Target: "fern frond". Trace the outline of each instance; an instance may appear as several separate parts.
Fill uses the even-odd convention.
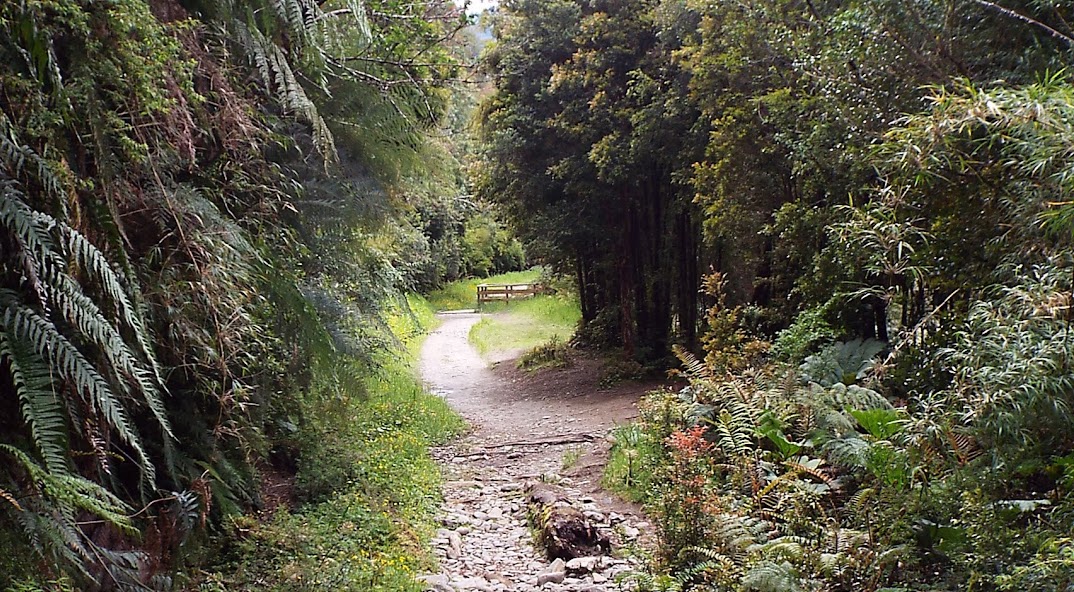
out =
[[[249,27],[241,21],[235,20],[232,24],[243,47],[247,51],[262,77],[264,84],[273,92],[284,108],[300,117],[312,126],[314,142],[315,146],[329,164],[338,162],[338,157],[333,136],[326,123],[292,70],[288,57],[280,47],[264,36],[257,28]],[[283,6],[284,10],[290,11],[294,7]],[[293,4],[285,0],[277,0],[286,4]]]
[[[131,383],[135,384],[166,437],[173,437],[161,396],[159,377],[141,363],[118,331],[104,315],[95,302],[83,293],[80,286],[67,274],[58,274],[50,283],[54,288],[49,294],[54,310],[60,312],[71,325],[77,327],[82,335],[90,340],[107,360],[106,368],[114,374],[117,383],[126,387]]]
[[[685,375],[688,380],[709,381],[714,381],[715,378],[708,366],[695,355],[681,346],[676,344],[672,348],[674,354],[679,360],[683,367],[680,372]]]
[[[15,465],[22,469],[36,488],[36,494],[27,497],[17,514],[17,520],[36,551],[46,557],[51,555],[53,563],[65,565],[85,577],[93,579],[86,566],[99,565],[107,569],[111,567],[110,552],[97,545],[84,534],[80,527],[78,520],[88,514],[98,517],[123,532],[134,535],[137,531],[129,516],[131,509],[116,496],[100,485],[76,474],[56,475],[41,466],[22,450],[7,444],[0,444],[0,452],[6,453],[14,459]]]
[[[862,438],[852,435],[842,438],[835,438],[825,443],[821,450],[828,460],[834,464],[845,467],[855,469],[864,469],[873,445]]]
[[[130,446],[137,456],[139,467],[147,483],[152,484],[155,479],[155,469],[140,444],[140,439],[131,426],[122,405],[106,381],[78,349],[49,321],[30,308],[22,304],[17,293],[0,289],[0,322],[12,338],[25,342],[35,354],[46,360],[61,378],[71,383],[108,422],[120,439]]]
[[[65,202],[64,198],[64,183],[52,169],[48,162],[28,146],[21,143],[11,122],[5,113],[0,112],[0,162],[7,170],[8,175],[14,178],[24,171],[27,162],[31,163],[36,174],[36,181],[45,189],[46,193],[62,206]]]
[[[724,513],[716,516],[716,522],[712,534],[712,540],[718,544],[728,554],[738,559],[745,557],[748,549],[755,545],[768,539],[770,524],[766,521],[743,515]]]
[[[125,368],[132,368],[131,377],[140,385],[143,398],[166,437],[174,439],[160,396],[163,383],[162,374],[150,343],[149,333],[138,310],[134,305],[119,275],[113,270],[104,254],[82,234],[65,225],[61,225],[69,253],[83,269],[90,270],[116,307],[120,317],[131,330],[143,358],[148,366],[149,376],[145,375],[131,353],[124,347],[128,357]],[[86,304],[87,298],[78,298],[87,312],[94,312]],[[67,294],[79,294],[80,290],[72,286],[68,286]],[[118,333],[111,333],[105,329],[109,336],[106,341],[110,343]],[[89,301],[93,309],[98,310],[96,305]],[[123,344],[122,337],[117,344]]]
[[[781,536],[767,542],[761,546],[761,552],[767,557],[792,561],[798,561],[804,556],[805,548],[809,541],[801,537],[791,536]]]
[[[742,579],[742,584],[745,590],[750,590],[758,592],[796,592],[801,590],[799,575],[792,565],[786,561],[779,563],[767,561],[752,568]]]
[[[22,250],[26,252],[37,262],[42,262],[56,257],[56,247],[51,232],[58,222],[46,214],[34,210],[24,203],[24,196],[13,181],[0,181],[0,225],[6,228]]]
[[[809,459],[804,456],[796,460],[787,461],[783,464],[797,473],[803,473],[811,476],[826,485],[832,484],[833,478],[825,473],[820,467],[824,462],[820,459]]]
[[[985,452],[978,443],[972,436],[949,429],[943,431],[943,435],[958,459],[960,464],[965,465],[982,456]]]
[[[0,498],[10,503],[14,507],[16,511],[22,512],[24,511],[23,507],[19,504],[18,500],[9,492],[0,487]]]
[[[12,339],[8,333],[0,331],[0,360],[6,360],[13,378],[24,421],[29,428],[35,444],[48,471],[54,474],[62,474],[69,471],[65,417],[58,396],[55,391],[51,371],[42,359],[25,350],[19,341]]]

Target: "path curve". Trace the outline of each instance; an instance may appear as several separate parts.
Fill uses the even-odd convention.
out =
[[[468,343],[469,330],[482,316],[474,313],[439,314],[442,325],[426,339],[420,354],[420,371],[429,390],[444,397],[472,426],[467,436],[433,451],[442,468],[445,480],[441,524],[433,543],[440,566],[439,573],[422,576],[428,590],[438,592],[603,592],[615,589],[614,576],[637,566],[634,559],[604,557],[591,569],[566,570],[563,563],[550,563],[532,546],[521,491],[534,479],[556,480],[570,491],[576,503],[619,543],[631,543],[649,528],[638,510],[601,490],[599,483],[607,430],[636,416],[636,400],[649,386],[599,390],[596,383],[598,361],[582,360],[573,367],[530,375],[516,371],[510,361],[491,367]],[[564,470],[564,458],[581,457],[572,469]]]

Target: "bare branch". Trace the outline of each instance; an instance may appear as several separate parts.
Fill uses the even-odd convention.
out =
[[[973,0],[978,4],[996,11],[1006,16],[1023,22],[1042,29],[1057,39],[1063,42],[1069,47],[1074,47],[1074,38],[1062,33],[1046,24],[1008,8],[1001,6],[994,2],[987,0]]]

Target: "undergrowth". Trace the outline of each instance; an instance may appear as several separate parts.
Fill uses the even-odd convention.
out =
[[[603,479],[603,486],[624,498],[636,503],[641,503],[648,500],[653,481],[653,474],[661,452],[661,444],[659,440],[654,440],[648,431],[644,430],[639,422],[617,426],[611,433],[612,444]]]
[[[531,372],[546,368],[561,368],[569,366],[571,362],[569,346],[556,335],[551,340],[528,351],[519,358],[517,364],[518,368]]]
[[[389,322],[403,343],[403,348],[385,349],[376,361],[376,367],[361,380],[366,394],[326,397],[310,402],[299,446],[301,450],[295,488],[302,505],[290,512],[280,511],[265,523],[249,515],[231,521],[231,537],[224,545],[223,562],[201,578],[200,590],[287,590],[421,591],[413,576],[433,566],[424,548],[435,527],[434,520],[439,500],[440,473],[427,448],[463,430],[464,423],[441,398],[425,392],[412,369],[413,358],[399,351],[415,352],[432,319],[431,308],[420,298],[410,297],[410,312],[397,307]]]
[[[643,503],[658,530],[659,542],[651,569],[632,576],[639,590],[753,591],[1010,590],[1068,591],[1074,583],[1074,552],[1069,529],[1074,512],[1071,495],[1069,438],[1028,459],[1030,448],[1002,447],[987,441],[990,416],[975,417],[971,425],[960,417],[940,414],[974,392],[954,389],[895,407],[873,377],[883,345],[866,339],[828,345],[796,367],[772,362],[735,374],[718,371],[680,350],[687,386],[678,392],[655,391],[642,400],[640,422],[616,428],[604,484],[627,498]],[[994,388],[978,357],[992,363],[990,343],[975,334],[963,350],[976,357],[968,363],[952,354],[982,390]],[[1055,426],[1038,428],[1045,437],[1065,438]],[[1005,317],[987,326],[995,332],[1011,321]],[[1044,348],[1033,345],[1039,361]],[[1034,409],[1016,409],[1023,417]],[[1008,366],[1020,362],[1008,355]],[[1020,392],[1019,405],[1029,399]]]

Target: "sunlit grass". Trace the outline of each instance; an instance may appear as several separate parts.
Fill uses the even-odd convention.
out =
[[[482,283],[495,284],[511,284],[532,283],[537,281],[541,274],[541,268],[537,267],[526,271],[505,273],[487,278],[473,278],[452,283],[439,290],[430,293],[426,298],[436,311],[470,309],[477,308],[476,294],[477,286]]]
[[[528,350],[547,343],[553,339],[563,342],[569,341],[577,328],[581,315],[579,304],[574,297],[556,295],[545,295],[506,303],[490,303],[484,307],[484,312],[491,313],[473,326],[469,334],[469,340],[482,355],[520,350]]]

